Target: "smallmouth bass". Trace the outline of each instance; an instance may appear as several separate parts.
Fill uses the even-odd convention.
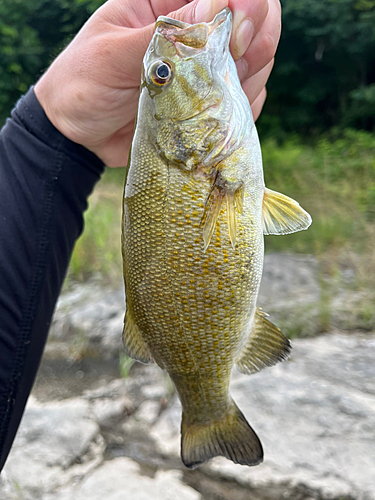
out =
[[[256,306],[263,265],[263,234],[285,234],[307,228],[312,219],[294,200],[265,188],[260,146],[249,103],[241,87],[229,48],[232,19],[230,9],[224,9],[209,23],[191,25],[165,17],[158,17],[154,35],[144,58],[137,120],[129,162],[124,194],[122,243],[127,306],[123,338],[128,355],[144,363],[155,362],[169,373],[182,403],[181,448],[182,460],[187,467],[194,468],[214,456],[222,455],[238,464],[255,465],[263,460],[263,451],[259,439],[229,395],[229,380],[234,364],[242,373],[251,374],[286,358],[290,351],[290,343]]]

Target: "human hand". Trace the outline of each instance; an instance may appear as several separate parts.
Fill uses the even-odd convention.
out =
[[[279,0],[108,0],[89,20],[70,44],[58,57],[37,83],[34,90],[38,100],[52,123],[66,137],[92,151],[108,166],[122,166],[126,164],[132,137],[139,93],[142,59],[154,32],[154,23],[159,15],[165,15],[189,23],[208,22],[225,7],[230,7],[233,13],[233,26],[230,46],[244,91],[249,99],[255,119],[259,116],[266,96],[265,86],[273,65],[273,59],[280,35],[281,13]]]

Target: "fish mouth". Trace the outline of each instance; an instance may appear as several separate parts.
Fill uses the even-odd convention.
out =
[[[161,34],[175,45],[179,44],[196,49],[205,47],[209,39],[212,34],[222,30],[224,24],[228,26],[227,33],[227,41],[229,44],[229,38],[231,30],[232,20],[232,14],[230,8],[225,8],[217,14],[213,20],[209,23],[201,23],[192,25],[184,22],[163,16],[159,16],[155,25],[155,32]]]

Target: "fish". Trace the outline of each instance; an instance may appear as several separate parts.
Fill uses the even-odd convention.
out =
[[[287,358],[291,348],[290,342],[256,304],[262,274],[264,249],[263,240],[265,234],[286,234],[305,229],[311,224],[311,216],[290,198],[266,188],[264,182],[261,149],[249,102],[242,89],[229,48],[233,13],[226,7],[209,23],[190,24],[162,16],[157,19],[154,34],[143,60],[141,86],[136,123],[127,170],[123,203],[122,241],[126,303],[123,337],[126,354],[143,363],[154,362],[169,374],[182,405],[181,437],[181,458],[185,466],[192,469],[216,456],[223,456],[237,464],[253,466],[263,461],[263,450],[259,438],[231,397],[229,390],[230,376],[235,365],[241,373],[252,374]]]

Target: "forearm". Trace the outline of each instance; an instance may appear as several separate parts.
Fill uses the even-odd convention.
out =
[[[84,148],[70,141],[58,132],[48,120],[33,93],[29,92],[19,103],[0,133],[0,470],[5,461],[16,432],[39,365],[54,308],[66,271],[74,244],[83,228],[83,213],[86,207],[87,198],[101,174],[104,165],[97,157]]]

